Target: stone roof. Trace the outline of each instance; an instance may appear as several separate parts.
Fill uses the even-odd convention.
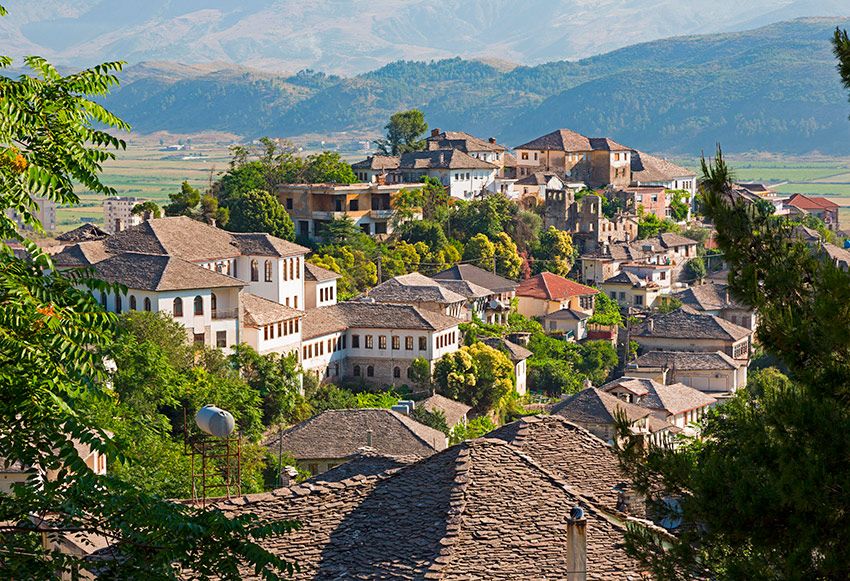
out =
[[[330,482],[340,482],[357,477],[380,475],[391,473],[403,467],[421,460],[421,457],[414,455],[393,455],[383,454],[372,448],[364,446],[347,458],[345,462],[311,478],[306,481],[311,483]]]
[[[559,415],[571,421],[582,423],[612,424],[616,422],[615,415],[618,411],[622,411],[631,422],[636,422],[650,415],[650,411],[633,404],[625,402],[612,395],[594,387],[588,387],[579,392],[564,399],[553,407],[551,411],[552,415]]]
[[[128,252],[112,256],[93,265],[98,278],[110,282],[122,284],[132,289],[156,291],[219,288],[226,287],[245,287],[244,282],[171,256],[132,253]]]
[[[53,256],[54,263],[59,267],[82,267],[89,266],[101,261],[110,256],[106,251],[102,240],[94,240],[77,243],[71,246],[67,246]]]
[[[243,255],[251,255],[281,257],[287,257],[303,255],[311,251],[307,248],[265,233],[233,233],[232,235],[235,244]]]
[[[430,135],[426,140],[427,146],[429,150],[433,150],[458,149],[466,153],[483,151],[502,152],[506,150],[505,147],[495,142],[495,140],[490,141],[481,139],[464,132],[450,131],[438,131],[436,135]]]
[[[543,186],[548,185],[549,181],[554,178],[561,182],[563,185],[563,180],[553,173],[541,172],[535,172],[514,182],[518,185],[530,185]]]
[[[823,243],[823,252],[840,267],[839,268],[846,270],[850,269],[850,251],[830,243]]]
[[[672,415],[679,414],[708,406],[716,403],[716,399],[700,391],[680,383],[665,385],[648,378],[637,378],[623,377],[604,384],[600,389],[609,393],[617,387],[627,390],[640,398],[635,402],[638,406],[653,410],[662,410]]]
[[[705,311],[718,310],[730,308],[747,308],[730,297],[728,289],[728,285],[710,282],[704,284],[696,285],[674,293],[674,297],[681,301],[684,304],[692,307],[698,310]]]
[[[497,166],[469,155],[459,149],[443,149],[431,151],[418,151],[401,154],[399,169],[480,169],[496,170]]]
[[[323,282],[331,280],[335,280],[341,278],[341,275],[333,271],[305,261],[304,268],[305,266],[305,279],[310,281]]]
[[[442,279],[437,281],[439,285],[447,289],[460,295],[466,299],[471,300],[485,298],[491,295],[492,291],[488,289],[469,281],[461,280]]]
[[[431,412],[438,410],[443,411],[448,427],[452,428],[466,418],[467,414],[472,408],[464,403],[450,399],[439,394],[433,394],[427,398],[415,403],[416,406]]]
[[[258,328],[269,324],[284,321],[304,316],[304,312],[291,308],[287,306],[247,292],[242,292],[243,323],[247,326]]]
[[[404,304],[379,303],[366,300],[355,300],[317,309],[311,309],[306,312],[302,321],[302,338],[306,340],[350,328],[361,328],[438,331],[456,326],[461,322],[454,317]]]
[[[103,239],[111,235],[94,224],[86,223],[76,228],[68,231],[56,237],[56,240],[65,243],[77,243],[86,241],[99,240]]]
[[[611,446],[585,429],[559,415],[525,417],[490,432],[486,437],[502,439],[529,456],[543,467],[577,489],[584,497],[609,510],[623,510],[621,493],[629,488],[629,479],[621,470],[617,455]],[[644,516],[644,507],[632,506],[627,512],[636,516]]]
[[[590,314],[568,308],[564,308],[548,314],[543,317],[544,320],[585,320],[590,318]]]
[[[517,296],[522,296],[552,300],[561,300],[575,296],[592,295],[598,294],[598,290],[549,272],[543,272],[520,283],[516,291]]]
[[[623,548],[627,519],[598,508],[567,483],[540,466],[535,460],[501,440],[487,438],[465,442],[393,473],[329,483],[309,483],[272,492],[239,497],[215,505],[230,517],[251,513],[266,518],[289,518],[303,524],[299,530],[260,541],[265,548],[299,564],[294,579],[527,579],[530,571],[538,579],[561,579],[573,563],[570,554],[567,516],[575,505],[584,508],[587,534],[587,580],[642,579],[643,569]],[[246,580],[260,577],[247,567],[242,573]]]
[[[471,264],[458,264],[436,274],[431,277],[437,280],[465,280],[471,282],[488,289],[494,293],[512,292],[517,288],[518,283]]]
[[[282,439],[282,450],[290,453],[298,460],[342,459],[351,456],[364,446],[369,446],[381,454],[398,455],[410,455],[424,457],[446,448],[446,436],[441,432],[417,422],[405,415],[388,409],[342,409],[325,411],[280,433],[273,433],[264,440],[264,444],[272,451],[278,450]]]
[[[592,149],[596,151],[602,150],[603,151],[629,151],[631,149],[618,143],[607,137],[603,137],[601,138],[589,138]]]
[[[736,369],[742,366],[723,351],[711,352],[660,351],[650,351],[640,356],[628,365],[638,368],[668,368],[672,370],[707,370]]]
[[[679,246],[697,246],[699,242],[676,233],[668,232],[658,234],[658,237],[662,245],[666,248],[673,248]]]
[[[716,339],[736,341],[752,335],[751,331],[720,318],[709,314],[695,311],[687,307],[681,307],[671,312],[653,316],[645,322],[635,334],[636,337],[655,337],[693,339]]]
[[[358,169],[377,170],[393,170],[399,167],[400,158],[397,156],[373,155],[374,156],[369,156],[364,160],[351,164],[351,167],[356,170]]]
[[[632,182],[649,183],[664,183],[672,181],[676,178],[691,177],[696,177],[692,171],[661,158],[656,157],[641,151],[633,150],[630,161],[632,178]]]
[[[533,355],[531,351],[522,346],[503,338],[493,337],[488,338],[483,338],[481,341],[487,345],[503,352],[506,353],[512,362],[516,363],[527,359]]]
[[[441,304],[452,304],[466,301],[465,297],[445,287],[438,281],[425,276],[417,272],[407,274],[394,277],[367,291],[364,295],[379,302],[410,304],[420,302],[433,302]]]
[[[581,152],[598,150],[617,151],[630,151],[630,149],[606,137],[598,138],[590,138],[571,130],[565,129],[560,129],[513,148],[516,149],[549,150],[572,152]]]
[[[638,276],[632,272],[624,270],[621,270],[620,272],[604,281],[603,284],[627,284],[636,287],[642,287],[646,286],[646,282]]]

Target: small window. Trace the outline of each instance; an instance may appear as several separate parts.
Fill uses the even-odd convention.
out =
[[[272,264],[270,260],[266,260],[264,264],[264,268],[265,282],[272,282]]]
[[[427,338],[425,337],[419,337],[419,350],[424,352],[427,348]]]
[[[107,296],[105,292],[101,291],[100,294],[100,302],[102,306],[106,307],[107,303]]]
[[[282,322],[278,322],[277,327],[277,333],[279,337],[283,336],[285,328],[283,323]]]
[[[353,373],[355,377],[360,377],[361,375],[361,369],[359,365],[355,365],[353,369]]]
[[[387,343],[386,336],[381,335],[380,337],[379,335],[379,349],[384,350],[387,348]]]
[[[144,311],[149,312],[151,311],[151,303],[150,298],[146,297],[145,296],[143,303],[143,307]]]
[[[129,306],[130,310],[134,311],[137,310],[137,301],[135,296],[131,294],[129,301]]]
[[[393,370],[393,377],[397,379],[401,377],[401,372],[400,367],[396,366]]]
[[[353,335],[352,336],[352,348],[359,348],[360,346],[360,336],[356,334],[355,334]]]
[[[286,209],[290,209],[289,210],[293,209],[293,198],[287,198],[286,201]]]
[[[412,379],[413,375],[413,369],[412,367],[408,367],[406,373],[406,375],[408,379]]]
[[[216,331],[216,344],[218,348],[227,348],[227,335],[226,331]]]
[[[290,281],[295,279],[294,272],[294,259],[290,259],[288,260],[289,264],[289,277]]]
[[[399,350],[400,348],[400,337],[396,336],[392,336],[392,349],[395,350]]]
[[[371,349],[374,347],[373,343],[374,337],[371,335],[366,335],[365,338],[365,348],[367,349]]]
[[[196,296],[194,300],[194,315],[203,315],[203,300],[201,296]]]
[[[193,339],[194,343],[199,344],[203,344],[205,341],[205,337],[204,333],[196,333],[193,335]]]
[[[115,301],[115,312],[120,314],[120,312],[121,314],[123,309],[122,302],[122,298],[120,294],[116,294]]]
[[[405,337],[405,349],[409,351],[414,349],[413,348],[413,337],[409,336]]]
[[[521,159],[523,160],[527,160],[529,159],[528,152],[523,151],[521,154]]]
[[[182,300],[179,296],[173,300],[173,317],[183,317],[183,305]]]
[[[359,211],[359,200],[356,199],[352,199],[349,203],[349,207],[350,211]]]
[[[258,261],[254,259],[255,260],[251,260],[251,281],[254,282],[259,281]]]
[[[366,371],[367,377],[374,377],[374,368],[372,365],[368,365]]]

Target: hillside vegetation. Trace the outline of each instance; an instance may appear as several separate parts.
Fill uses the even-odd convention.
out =
[[[345,131],[378,132],[392,112],[413,107],[421,108],[432,127],[463,129],[513,146],[557,127],[567,127],[592,135],[608,135],[618,141],[649,150],[691,154],[710,149],[722,137],[727,152],[761,150],[794,153],[818,152],[841,155],[850,153],[850,126],[846,123],[848,108],[836,75],[829,40],[835,25],[850,27],[850,19],[800,19],[745,32],[676,38],[641,44],[575,62],[564,61],[511,69],[458,58],[427,62],[400,61],[349,79],[306,70],[285,78],[227,65],[212,71],[202,68],[129,67],[124,84],[109,97],[108,105],[141,132],[164,130],[179,132],[218,130],[254,137],[262,135],[293,136],[308,133],[330,134]]]

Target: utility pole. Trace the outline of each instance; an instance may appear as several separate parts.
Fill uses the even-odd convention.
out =
[[[383,282],[382,277],[382,255],[378,254],[376,262],[377,270],[377,279],[379,285]]]

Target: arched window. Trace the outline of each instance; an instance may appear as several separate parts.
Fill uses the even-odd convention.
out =
[[[115,312],[120,314],[120,312],[121,314],[123,309],[122,302],[122,298],[120,294],[116,293],[115,300]]]
[[[374,367],[371,365],[369,365],[366,372],[368,377],[373,377],[374,375]]]
[[[401,372],[400,367],[396,366],[393,370],[393,377],[396,378],[400,378],[401,376]]]
[[[258,262],[257,260],[252,260],[251,263],[251,281],[259,281]]]
[[[294,280],[294,259],[289,259],[289,278]]]
[[[103,307],[106,307],[107,303],[107,296],[105,292],[101,291],[100,294],[100,302]]]
[[[181,297],[176,297],[173,302],[173,317],[183,317],[183,303]]]
[[[215,318],[217,311],[217,298],[214,292],[211,295],[211,313],[213,318]]]
[[[266,282],[272,282],[272,264],[270,260],[266,260],[264,264],[264,273]]]
[[[194,300],[194,315],[203,315],[203,300],[201,296],[196,296]]]
[[[151,310],[151,303],[150,298],[146,297],[145,296],[143,303],[144,312],[145,311],[150,312]]]
[[[287,263],[288,263],[288,259],[285,259],[283,263],[282,264],[282,276],[284,281],[288,281],[289,280]]]
[[[137,310],[137,301],[135,295],[131,295],[129,301],[129,308],[134,311]]]
[[[413,375],[413,369],[412,367],[408,367],[406,373],[408,379],[412,379]]]
[[[361,375],[361,369],[359,365],[355,365],[353,369],[354,376],[356,377],[360,377]]]

